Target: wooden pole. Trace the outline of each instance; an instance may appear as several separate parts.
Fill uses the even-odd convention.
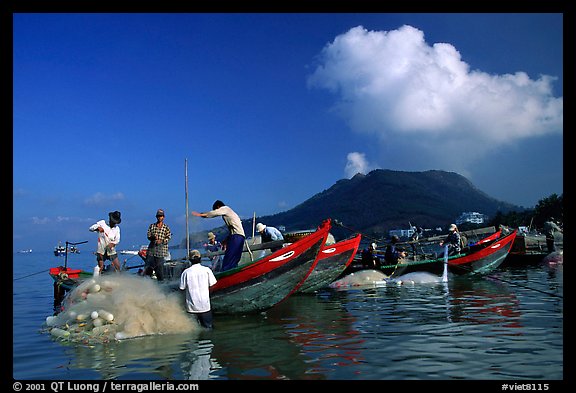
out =
[[[186,261],[189,257],[190,249],[189,228],[188,217],[189,219],[188,200],[188,176],[187,163],[187,159],[185,159],[185,210],[186,232],[186,242],[187,252],[185,258]]]
[[[254,245],[255,239],[255,235],[256,215],[255,210],[253,214],[252,237],[252,241]]]

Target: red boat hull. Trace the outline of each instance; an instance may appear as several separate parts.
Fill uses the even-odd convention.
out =
[[[352,261],[356,254],[361,240],[361,235],[359,234],[352,238],[344,240],[328,246],[324,246],[318,255],[316,268],[312,272],[298,291],[300,293],[312,293],[327,286],[341,275]]]
[[[214,313],[246,313],[263,311],[279,303],[298,290],[318,264],[317,256],[325,243],[331,226],[330,220],[326,220],[315,232],[285,247],[250,264],[216,274],[217,282],[211,289],[211,305]]]
[[[461,254],[449,257],[448,262],[448,271],[453,274],[458,275],[473,275],[489,273],[500,266],[508,255],[516,238],[517,230],[500,238],[471,246],[466,254]],[[440,258],[417,261],[408,261],[404,264],[400,263],[393,273],[395,278],[408,273],[420,271],[428,272],[439,275],[443,274],[444,264],[444,258]]]
[[[517,234],[517,229],[511,233],[490,243],[485,243],[485,247],[468,255],[452,259],[448,261],[449,271],[455,274],[481,274],[490,272],[500,266],[510,251]]]

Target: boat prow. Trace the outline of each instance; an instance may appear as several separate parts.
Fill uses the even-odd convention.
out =
[[[216,274],[217,282],[211,289],[211,305],[214,313],[247,313],[263,311],[281,302],[293,293],[297,291],[316,267],[318,254],[325,243],[331,226],[330,220],[326,220],[316,231],[252,263],[241,266],[234,269]]]

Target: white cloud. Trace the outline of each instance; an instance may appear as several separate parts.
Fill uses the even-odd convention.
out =
[[[308,80],[309,86],[327,89],[337,94],[339,98],[335,108],[355,131],[376,134],[386,142],[393,137],[409,135],[415,143],[428,150],[435,150],[435,156],[442,160],[448,150],[465,152],[459,157],[451,157],[462,162],[479,157],[495,147],[529,137],[563,132],[563,98],[553,97],[551,84],[556,78],[544,75],[533,81],[525,72],[501,75],[492,75],[479,71],[471,71],[469,65],[462,61],[460,54],[453,45],[446,43],[426,44],[423,31],[407,25],[396,30],[388,31],[368,31],[360,25],[337,37],[324,48],[320,56],[320,63]],[[438,149],[438,142],[450,144],[442,148]]]
[[[42,217],[42,218],[35,216],[31,218],[34,225],[45,225],[50,223],[50,219],[46,217]]]
[[[99,192],[90,197],[85,199],[84,204],[90,206],[98,206],[105,205],[112,202],[116,202],[125,199],[124,194],[119,192],[109,195]]]
[[[358,173],[365,174],[376,168],[367,161],[364,153],[352,152],[347,154],[347,163],[344,170],[346,178],[351,178]]]

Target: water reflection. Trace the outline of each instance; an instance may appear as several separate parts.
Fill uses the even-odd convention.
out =
[[[102,379],[150,379],[150,373],[159,379],[181,379],[181,370],[182,358],[193,358],[195,348],[190,349],[190,343],[198,343],[196,332],[195,336],[186,334],[176,334],[149,336],[91,346],[87,346],[75,344],[70,344],[74,355],[70,367],[90,369],[98,372]]]
[[[497,324],[504,327],[511,328],[522,328],[521,315],[519,308],[519,301],[515,294],[510,290],[509,285],[487,278],[471,278],[467,279],[455,279],[451,284],[450,291],[449,312],[451,321],[456,322],[470,322],[478,324]]]
[[[220,317],[217,329],[210,333],[210,338],[214,344],[213,355],[222,367],[223,376],[228,379],[290,379],[313,380],[326,379],[335,368],[344,366],[360,361],[360,352],[355,348],[357,332],[352,329],[350,317],[343,308],[333,303],[324,301],[314,295],[303,294],[290,297],[284,302],[265,313],[257,315],[230,317]]]

